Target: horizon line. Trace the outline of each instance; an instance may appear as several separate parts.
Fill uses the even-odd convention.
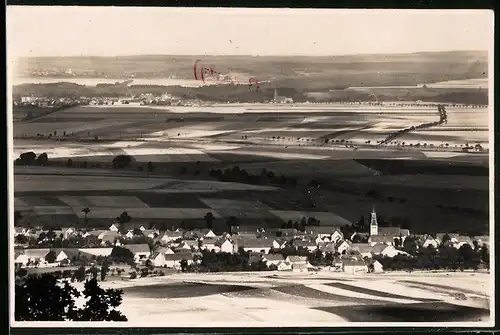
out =
[[[454,50],[439,50],[390,53],[366,53],[344,54],[330,54],[318,55],[296,54],[271,54],[267,55],[249,54],[166,54],[162,53],[154,54],[132,54],[110,55],[105,55],[101,56],[95,55],[78,55],[46,56],[18,56],[19,59],[52,58],[107,58],[130,57],[156,57],[160,56],[171,57],[264,57],[293,57],[316,58],[335,57],[358,56],[371,56],[394,55],[407,55],[429,53],[441,53],[464,52],[489,52],[489,50],[479,49],[468,50],[466,49],[456,49]]]

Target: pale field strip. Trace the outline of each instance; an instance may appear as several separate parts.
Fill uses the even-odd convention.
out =
[[[417,299],[421,298],[428,299],[438,299],[442,300],[450,298],[448,294],[441,294],[427,290],[423,287],[411,287],[400,282],[396,279],[392,280],[388,280],[381,282],[377,280],[372,282],[367,281],[363,281],[362,285],[358,282],[353,282],[348,284],[364,288],[377,290],[394,294],[406,296],[411,299]]]
[[[426,157],[433,158],[443,158],[462,157],[466,157],[470,154],[465,153],[455,152],[444,152],[426,151],[422,151],[422,152]]]
[[[201,125],[201,126],[192,125],[183,127],[167,129],[163,131],[160,131],[149,134],[151,136],[159,138],[171,139],[173,137],[181,137],[186,138],[199,137],[203,137],[223,134],[233,132],[233,130],[215,130],[209,127]]]
[[[59,196],[58,199],[62,201],[68,205],[68,206],[73,208],[73,211],[75,211],[75,213],[78,208],[80,208],[80,210],[86,207],[92,207],[94,204],[84,196]]]
[[[33,206],[32,209],[37,215],[74,215],[75,213],[72,209],[71,207],[61,206]],[[81,207],[80,210],[81,212]]]
[[[240,150],[231,153],[235,154],[246,155],[251,155],[267,157],[271,157],[279,159],[303,159],[320,160],[327,159],[330,157],[323,155],[301,154],[294,153],[274,152],[270,151],[262,152],[246,150]],[[212,150],[211,153],[224,153],[227,151],[219,150]]]
[[[65,176],[61,175],[57,180],[60,184],[56,190],[66,186],[68,190],[92,190],[96,189],[105,190],[111,190],[134,191],[139,190],[152,193],[168,193],[210,191],[237,190],[256,190],[269,191],[278,190],[278,187],[261,185],[251,185],[247,184],[230,182],[189,180],[176,183],[175,179],[147,178],[136,178],[128,179],[125,177],[110,177],[104,181],[101,179],[91,179],[95,176]],[[98,198],[84,198],[81,196],[59,196],[59,199],[73,207],[82,206],[114,207],[118,206],[122,203],[132,207],[149,207],[134,196],[126,196],[126,198],[120,198],[120,196],[105,196],[102,201],[110,200],[113,204],[109,206],[104,205]],[[55,177],[51,175],[33,176],[17,175],[16,179],[25,183],[16,183],[16,191],[20,192],[53,190],[53,188],[39,189],[38,184],[45,181],[49,177]],[[95,181],[101,184],[93,188],[85,183],[87,182],[90,184]],[[78,188],[82,182],[86,186]],[[78,181],[79,183],[72,183],[72,181]],[[152,187],[158,187],[155,189],[149,189]],[[123,184],[119,183],[123,180]],[[22,201],[22,197],[18,198]],[[20,206],[24,206],[21,202]]]
[[[327,322],[331,321],[346,322],[341,318],[329,313],[313,310],[305,306],[268,299],[259,299],[253,302],[248,298],[241,299],[235,298],[227,298],[221,295],[215,295],[207,297],[176,299],[168,299],[171,304],[167,303],[166,299],[136,299],[132,304],[138,307],[132,308],[120,308],[125,315],[131,315],[130,322],[147,322],[148,325],[167,326],[181,325],[191,327],[216,323],[227,324],[228,320],[232,320],[241,325],[269,325],[278,326],[293,325],[295,319],[307,320],[309,324],[319,321]],[[125,298],[122,306],[131,301]],[[259,304],[262,309],[256,309],[255,304]],[[172,315],[165,319],[164,315]]]
[[[487,128],[486,130],[476,131],[449,131],[445,130],[441,131],[425,130],[413,133],[406,133],[396,138],[396,141],[401,142],[406,142],[406,144],[413,143],[413,144],[420,143],[434,144],[434,146],[437,146],[448,143],[450,147],[468,144],[471,145],[478,143],[485,148],[489,148],[489,143],[486,136],[487,134]]]
[[[257,200],[252,201],[240,200],[227,199],[217,198],[199,198],[199,200],[209,207],[215,209],[225,209],[244,210],[242,211],[249,210],[260,210],[269,211],[271,208],[268,206]]]
[[[306,161],[299,162],[293,161],[286,161],[277,163],[273,162],[263,163],[249,163],[241,164],[240,167],[248,171],[259,172],[264,168],[269,171],[283,171],[284,174],[286,171],[301,172],[315,174],[315,173],[342,174],[351,174],[372,176],[377,170],[368,167],[349,159],[343,160],[340,159],[322,162],[321,166],[313,165]]]
[[[441,286],[448,287],[443,290],[453,290],[458,291],[463,290],[467,291],[474,292],[479,295],[485,296],[489,296],[491,294],[490,289],[491,291],[490,283],[491,279],[486,280],[486,282],[484,278],[477,278],[469,276],[453,282],[454,283],[438,278],[431,278],[433,277],[422,279],[424,278],[412,278],[411,281],[415,282],[419,282],[423,285],[431,285],[436,284],[438,289]]]
[[[47,120],[47,122],[40,122],[40,121],[28,123],[16,123],[14,127],[15,131],[15,134],[20,135],[27,133],[27,134],[38,133],[46,134],[56,131],[62,135],[65,130],[67,134],[86,132],[93,132],[100,129],[110,127],[125,128],[134,124],[134,122],[127,121],[111,120],[110,121],[102,120],[98,122],[93,121],[89,122],[57,122],[57,115],[49,115],[41,120]],[[68,115],[61,112],[59,115]],[[50,122],[50,119],[55,119],[54,122]],[[81,118],[81,115],[77,116]]]
[[[321,129],[307,128],[286,127],[278,128],[268,128],[253,130],[242,130],[246,133],[254,134],[255,133],[277,133],[277,135],[280,135],[280,132],[288,132],[292,133],[299,132],[323,133],[328,134],[343,131],[350,131],[360,129],[356,126],[348,126],[350,127],[334,128],[329,129],[327,128],[319,128]]]
[[[147,193],[160,194],[178,194],[193,193],[197,193],[210,194],[218,192],[218,190],[216,189],[195,189],[185,190],[165,189],[153,189],[149,190],[146,190]]]
[[[62,175],[44,175],[43,178],[31,178],[25,175],[14,175],[16,190],[20,192],[35,191],[59,191],[63,192],[69,190],[84,190],[88,191],[107,190],[136,190],[145,189],[160,185],[167,181],[158,179],[119,177],[114,178],[105,176],[72,176],[70,177]]]
[[[376,300],[379,300],[383,302],[403,303],[405,304],[409,303],[413,303],[420,302],[416,299],[414,300],[406,299],[402,299],[383,297],[376,296],[368,294],[360,293],[342,289],[325,285],[319,284],[315,284],[313,285],[305,285],[308,287],[316,290],[343,296],[356,298]]]
[[[169,186],[168,185],[167,190],[181,190],[185,191],[208,190],[212,190],[216,191],[221,190],[259,190],[266,191],[278,190],[278,187],[261,185],[255,185],[239,183],[231,182],[207,181],[187,181],[180,184]],[[156,191],[160,191],[163,189],[159,189]]]
[[[17,166],[14,168],[15,174],[22,175],[58,175],[62,175],[71,176],[75,175],[88,176],[102,176],[119,177],[124,176],[134,178],[144,178],[144,172],[140,172],[123,170],[114,170],[99,168],[94,168],[88,169],[73,167],[69,168],[65,167],[48,166],[50,167],[35,166]],[[164,179],[164,176],[148,175],[147,178],[155,178]]]
[[[86,196],[85,198],[93,204],[93,206],[106,207],[113,208],[111,207],[122,208],[149,208],[149,206],[135,196]]]
[[[415,187],[424,185],[430,188],[436,188],[440,189],[447,188],[470,189],[485,190],[489,189],[488,177],[484,176],[474,176],[452,175],[441,176],[437,175],[417,175],[419,176],[411,175],[386,175],[374,177],[372,176],[360,176],[355,179],[349,178],[349,181],[356,183],[365,184],[376,183],[379,185],[393,185],[397,184]]]

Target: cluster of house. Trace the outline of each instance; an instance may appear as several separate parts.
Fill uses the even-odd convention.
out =
[[[57,107],[66,106],[72,106],[76,104],[82,104],[82,99],[64,98],[43,97],[29,96],[24,96],[19,99],[12,102],[14,106],[31,106],[43,108]]]
[[[285,248],[305,249],[311,252],[320,251],[324,257],[329,253],[336,255],[328,269],[333,270],[351,272],[368,271],[369,267],[374,271],[383,271],[381,264],[373,260],[373,256],[378,255],[389,257],[407,253],[398,248],[410,234],[409,230],[396,227],[379,227],[375,211],[373,211],[370,224],[370,234],[356,233],[346,237],[338,227],[324,226],[307,226],[304,232],[293,229],[266,229],[244,230],[238,227],[231,233],[216,234],[210,229],[201,229],[185,231],[181,229],[161,231],[154,229],[146,229],[142,226],[129,230],[123,234],[124,230],[119,224],[113,223],[108,230],[99,230],[87,231],[71,228],[56,231],[46,232],[42,240],[49,240],[58,237],[65,239],[78,235],[82,237],[95,236],[101,244],[101,248],[78,248],[52,249],[56,253],[56,265],[71,262],[77,254],[92,256],[110,256],[113,246],[120,246],[131,251],[137,264],[143,264],[149,261],[155,267],[180,268],[181,261],[187,261],[188,265],[194,262],[201,250],[228,253],[236,253],[242,249],[250,254],[250,262],[263,261],[269,267],[273,266],[276,270],[306,271],[313,266],[307,261],[307,257],[295,256],[285,257],[278,251]],[[473,239],[464,235],[440,233],[433,237],[425,235],[418,236],[420,247],[439,246],[445,235],[449,235],[449,243],[458,249],[465,244],[473,245],[474,240],[479,244],[489,244],[489,236],[479,236]],[[22,266],[32,265],[47,266],[45,258],[51,249],[15,249],[15,263]],[[40,237],[41,231],[15,227],[15,234],[30,237]],[[150,238],[154,243],[153,249],[147,244],[127,244],[138,236]],[[367,243],[354,243],[354,241],[367,238]]]

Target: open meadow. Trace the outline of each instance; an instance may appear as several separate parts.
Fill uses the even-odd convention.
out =
[[[120,310],[128,317],[131,324],[147,322],[151,326],[196,326],[202,325],[219,326],[293,326],[310,325],[313,321],[316,326],[339,325],[348,322],[455,322],[490,321],[491,282],[487,273],[396,273],[353,275],[329,272],[287,273],[262,272],[251,273],[173,274],[157,278],[105,281],[100,284],[104,287],[123,289],[124,295]]]

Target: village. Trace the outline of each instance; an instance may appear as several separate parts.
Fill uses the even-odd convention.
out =
[[[350,273],[377,273],[391,270],[384,267],[388,260],[417,258],[424,251],[438,253],[441,245],[458,251],[463,257],[462,264],[474,250],[481,256],[472,268],[484,267],[488,261],[489,236],[472,237],[449,233],[439,233],[434,236],[411,234],[409,230],[396,227],[383,227],[378,225],[376,211],[372,210],[368,233],[353,232],[350,236],[345,236],[341,227],[323,226],[307,226],[300,230],[295,228],[265,229],[261,228],[251,229],[233,226],[230,233],[216,234],[210,228],[191,230],[176,229],[163,231],[143,227],[128,229],[126,223],[112,223],[108,230],[90,230],[71,228],[56,230],[31,229],[16,227],[14,236],[15,244],[14,260],[16,269],[42,269],[46,272],[54,272],[77,266],[91,266],[100,265],[108,258],[131,265],[130,273],[124,272],[122,277],[134,279],[140,267],[152,269],[161,268],[162,272],[209,272],[234,271],[234,264],[219,267],[200,270],[197,266],[211,262],[222,262],[217,257],[223,255],[243,255],[248,262],[247,266],[239,269],[262,271],[266,270],[300,272],[321,271],[330,271]],[[453,259],[456,266],[460,269],[460,261]],[[155,270],[151,275],[161,273]],[[441,265],[434,265],[435,270]]]

